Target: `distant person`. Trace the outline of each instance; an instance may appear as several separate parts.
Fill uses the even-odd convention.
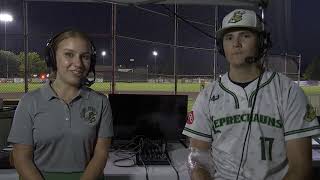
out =
[[[270,45],[268,34],[264,29],[262,20],[254,11],[242,9],[236,9],[225,16],[222,22],[222,27],[217,32],[219,52],[229,61],[229,71],[216,81],[208,85],[198,96],[192,110],[189,114],[183,134],[190,136],[190,152],[188,158],[188,164],[191,180],[245,180],[312,180],[312,155],[311,136],[320,134],[320,126],[316,119],[315,111],[309,103],[301,88],[295,83],[280,73],[266,71],[262,65],[262,59]]]
[[[15,166],[20,176],[24,180],[90,180],[103,179],[103,171],[107,162],[110,143],[113,135],[112,116],[109,101],[103,94],[98,93],[87,87],[94,82],[87,79],[88,74],[95,71],[96,55],[94,46],[86,34],[75,30],[69,30],[60,33],[51,39],[46,48],[46,62],[48,66],[52,71],[54,75],[54,80],[48,82],[42,87],[32,92],[27,93],[22,97],[16,110],[11,130],[8,141],[13,143],[13,153]]]
[[[0,109],[4,108],[3,107],[3,100],[4,99],[0,98]]]

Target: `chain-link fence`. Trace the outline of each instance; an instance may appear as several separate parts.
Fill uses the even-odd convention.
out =
[[[284,53],[286,54],[276,55],[269,55],[265,57],[265,63],[267,68],[273,71],[279,72],[284,74],[286,75],[295,81],[298,81],[298,83],[300,82],[301,72],[301,55],[295,55]]]
[[[221,18],[230,9],[223,7],[210,6],[158,5],[130,6],[114,6],[108,3],[48,2],[23,2],[5,0],[8,4],[12,3],[12,6],[18,6],[19,12],[16,17],[20,31],[12,32],[12,28],[1,35],[6,41],[6,48],[1,44],[0,49],[9,50],[10,56],[0,52],[1,71],[0,76],[0,97],[7,99],[19,99],[23,93],[41,87],[47,81],[49,73],[46,68],[44,61],[44,48],[49,39],[62,30],[74,28],[88,33],[97,49],[96,82],[91,88],[109,94],[115,86],[115,92],[156,93],[166,94],[181,93],[186,93],[194,98],[204,85],[227,71],[228,64],[215,50],[214,33]],[[290,76],[291,71],[281,70]],[[112,13],[113,7],[116,12]],[[286,60],[286,63],[292,61]]]
[[[4,55],[9,58],[8,74],[3,65],[6,60],[0,60],[2,70],[0,75],[1,79],[0,95],[3,99],[19,99],[23,93],[40,87],[49,77],[44,62],[44,48],[47,41],[55,34],[62,30],[69,28],[77,28],[88,33],[97,47],[97,80],[93,88],[100,91],[111,92],[112,75],[115,77],[116,91],[131,91],[144,93],[148,91],[155,93],[175,93],[175,77],[178,91],[198,93],[199,89],[191,86],[200,86],[199,80],[202,75],[209,77],[213,72],[214,40],[204,35],[173,15],[175,6],[149,6],[137,7],[117,6],[116,18],[116,57],[112,60],[111,32],[112,26],[112,4],[44,2],[25,2],[25,4],[19,4],[21,12],[18,18],[24,19],[26,23],[25,30],[17,34],[22,37],[25,32],[26,37],[20,39],[19,48],[15,47],[15,42],[13,33],[1,34],[10,45],[9,50],[20,49],[15,52],[7,51],[13,55]],[[191,12],[195,7],[176,6],[176,12],[190,21],[189,23],[210,34],[214,33],[214,15],[214,7],[197,7],[199,12],[204,12],[200,15],[194,16]],[[80,16],[81,9],[94,9],[101,12],[91,14],[90,19],[84,15]],[[53,12],[60,12],[67,20],[62,22]],[[37,18],[41,13],[36,9],[42,9],[47,14],[41,14],[42,18]],[[27,50],[27,62],[26,64],[23,49]],[[93,25],[98,26],[97,30],[90,30]],[[99,19],[102,20],[94,23],[91,19]]]

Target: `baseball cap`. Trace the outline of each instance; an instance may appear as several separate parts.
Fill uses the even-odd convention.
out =
[[[224,17],[222,22],[222,26],[216,33],[218,39],[222,38],[222,37],[228,29],[233,28],[242,28],[240,27],[251,29],[259,32],[263,31],[263,25],[261,19],[259,19],[254,11],[250,10],[240,9],[236,9],[231,12]]]

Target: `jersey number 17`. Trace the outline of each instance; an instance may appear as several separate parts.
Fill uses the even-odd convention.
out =
[[[272,161],[272,147],[274,140],[274,138],[262,137],[260,137],[261,145],[261,159],[263,160],[267,160],[266,155],[266,151],[268,154],[268,160]]]

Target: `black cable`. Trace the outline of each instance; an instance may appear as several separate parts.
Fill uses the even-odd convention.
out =
[[[194,25],[190,22],[176,13],[176,12],[173,11],[165,5],[160,5],[166,9],[175,16],[184,22],[200,32],[205,35],[213,39],[217,39],[215,37],[204,31],[198,27]]]
[[[250,114],[249,121],[247,129],[245,138],[244,143],[242,150],[240,163],[237,174],[236,180],[238,180],[239,174],[241,167],[243,159],[244,151],[244,150],[246,146],[247,138],[249,133],[249,131],[251,135],[251,125],[253,114],[254,109],[256,101],[256,99],[259,89],[260,82],[262,78],[264,72],[262,71],[259,76],[256,89],[256,95],[255,93],[254,99],[251,110]],[[250,137],[250,135],[248,136]],[[249,142],[248,143],[249,145]]]
[[[176,168],[172,163],[170,156],[167,154],[168,161],[171,166],[174,170],[177,176],[177,180],[180,180],[180,177],[177,169]]]
[[[140,152],[142,148],[140,147],[144,145],[143,144],[140,139],[143,137],[141,136],[135,136],[135,137],[131,139],[128,143],[115,148],[116,149],[114,153],[117,157],[121,157],[120,158],[113,161],[113,165],[119,167],[132,167],[136,165],[135,161],[132,158],[136,156],[138,152]],[[116,164],[122,161],[124,161],[129,160],[134,162],[128,165],[124,165]],[[139,138],[139,142],[138,144],[134,142]],[[132,144],[134,146],[131,148]]]
[[[119,167],[131,167],[135,166],[135,163],[133,159],[132,160],[130,156],[130,158],[128,157],[129,158],[124,158],[115,160],[113,161],[113,165]],[[128,165],[124,165],[116,164],[122,161],[126,161],[124,160],[130,160],[134,163]],[[134,157],[134,156],[135,155],[131,156]]]
[[[166,156],[166,158],[168,162],[174,170],[177,175],[177,179],[180,180],[179,174],[178,171],[171,162],[169,155],[167,153],[167,141],[165,141],[166,145],[165,149],[166,150],[162,151],[162,147],[158,144],[147,138],[143,136],[137,136],[133,138],[127,143],[116,148],[114,149],[116,149],[114,153],[116,156],[120,157],[120,158],[113,161],[114,166],[121,167],[132,167],[138,164],[132,158],[136,156],[138,156],[139,161],[141,162],[144,167],[146,171],[146,180],[149,180],[148,166],[147,165],[142,158],[142,153],[144,148],[146,148],[146,145],[150,147],[153,146],[158,149],[161,150],[162,154],[160,154]],[[131,160],[133,163],[127,165],[123,165],[119,164],[118,163],[127,160]],[[133,146],[133,147],[130,146],[134,145]]]
[[[7,112],[16,110],[16,106],[11,106],[13,107],[4,107],[0,108],[0,112]]]
[[[148,171],[148,169],[147,164],[146,166],[144,162],[141,158],[141,157],[140,155],[140,159],[145,169],[146,173],[146,180],[149,180]]]
[[[135,161],[131,158],[135,157],[136,154],[135,149],[139,148],[139,145],[137,145],[137,146],[132,149],[134,150],[121,150],[123,149],[116,150],[114,154],[119,157],[121,158],[119,159],[117,159],[113,161],[114,166],[121,167],[131,167],[135,166]],[[124,165],[116,164],[123,161],[125,161],[128,160],[132,161],[132,163],[128,165]],[[128,155],[127,157],[125,156]]]
[[[168,162],[174,170],[177,176],[177,180],[180,180],[180,177],[178,171],[174,165],[173,165],[170,157],[167,150],[168,145],[166,139],[165,142],[165,149],[163,153],[162,151],[162,155],[165,155]],[[160,149],[162,149],[162,147],[161,147],[157,144],[154,143],[148,139],[147,139],[150,143],[151,144],[155,146]]]
[[[179,139],[179,141],[183,146],[183,147],[187,149],[188,147],[185,142],[186,141],[184,141],[181,139]]]
[[[148,172],[148,168],[144,162],[145,161],[141,158],[141,154],[143,150],[144,144],[145,143],[142,137],[139,142],[141,148],[138,153],[139,155],[139,159],[142,163],[145,169],[146,173],[146,180],[149,180]]]

